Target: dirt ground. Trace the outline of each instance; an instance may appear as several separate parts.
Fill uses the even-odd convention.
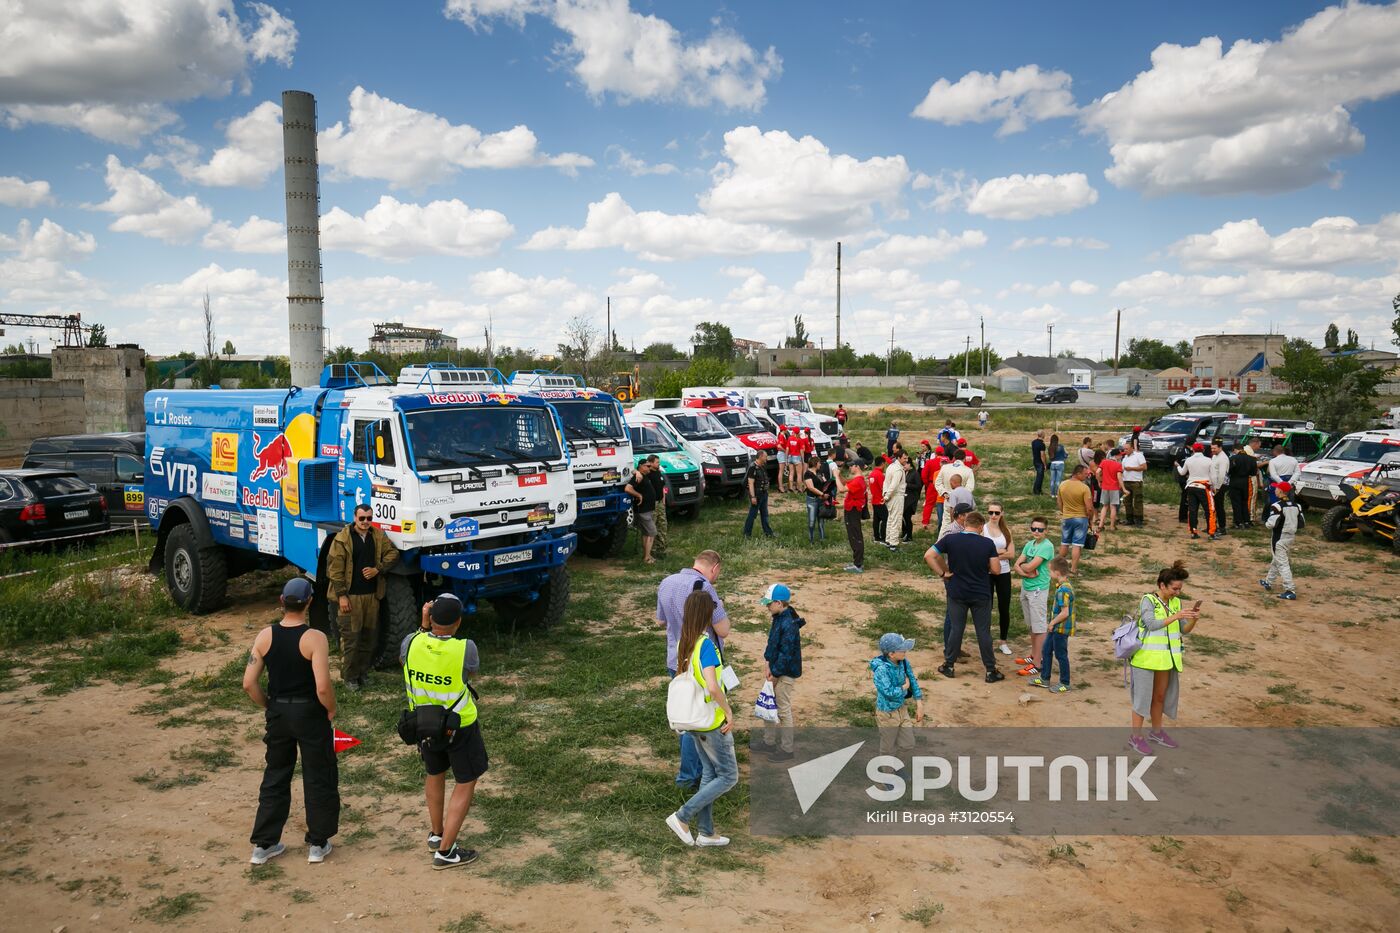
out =
[[[715,876],[700,897],[664,896],[653,868],[634,864],[612,875],[610,887],[538,885],[514,890],[468,870],[429,872],[422,847],[422,803],[416,795],[348,796],[381,832],[366,841],[338,841],[332,858],[320,866],[304,861],[300,788],[296,787],[280,874],[272,884],[249,881],[247,840],[262,760],[258,722],[251,707],[215,735],[194,727],[159,729],[154,718],[134,712],[157,688],[100,684],[53,698],[26,684],[0,695],[0,770],[9,792],[0,808],[0,844],[5,854],[0,899],[12,930],[106,930],[155,926],[148,908],[162,896],[196,890],[207,900],[202,910],[172,922],[211,929],[346,928],[434,931],[469,916],[457,929],[537,930],[722,929],[835,930],[992,929],[1394,930],[1400,905],[1400,843],[1396,839],[1183,837],[1169,844],[1156,837],[919,837],[830,839],[784,846],[769,858],[764,872]],[[1400,652],[1391,587],[1374,585],[1394,565],[1372,541],[1328,548],[1311,528],[1300,549],[1300,602],[1267,599],[1258,586],[1264,552],[1240,536],[1192,548],[1168,507],[1150,506],[1147,529],[1120,530],[1087,560],[1122,572],[1092,578],[1093,589],[1133,603],[1166,553],[1189,556],[1192,592],[1208,604],[1198,631],[1243,645],[1229,656],[1189,655],[1178,726],[1396,725],[1400,692],[1393,669]],[[1128,706],[1115,672],[1096,667],[1117,617],[1102,613],[1084,620],[1070,650],[1079,690],[1053,698],[1016,681],[988,686],[966,669],[952,682],[936,676],[933,646],[921,643],[911,654],[935,726],[1127,725]],[[839,697],[869,693],[869,640],[853,631],[873,611],[848,575],[820,569],[790,579],[809,621],[797,712],[823,708]],[[201,622],[198,640],[226,631],[229,643],[213,650],[182,652],[166,664],[178,673],[211,672],[239,655],[268,616],[265,602],[247,597]],[[184,746],[218,741],[234,749],[238,762],[196,785],[156,793],[134,780]],[[860,592],[936,591],[933,579],[894,573],[872,560]],[[721,582],[727,601],[751,607],[765,580],[755,575]],[[731,641],[749,659],[761,658],[765,635],[737,630]],[[548,845],[538,840],[484,858],[522,859]],[[749,675],[734,708],[750,709],[759,684]],[[575,573],[604,572],[600,564],[581,560]],[[1067,842],[1074,852],[1054,857],[1050,847]],[[479,793],[490,794],[494,771],[481,782]],[[644,621],[647,609],[622,609]]]

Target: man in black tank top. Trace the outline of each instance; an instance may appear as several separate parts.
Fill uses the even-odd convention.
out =
[[[280,601],[285,615],[280,623],[263,629],[255,638],[243,679],[243,688],[252,700],[266,711],[266,764],[251,841],[255,848],[250,863],[260,865],[286,851],[280,839],[290,809],[292,772],[300,749],[306,810],[308,862],[321,863],[331,850],[330,838],[337,833],[340,802],[332,723],[337,708],[330,674],[328,642],[324,634],[308,627],[306,613],[314,594],[310,582],[298,576],[287,582]],[[265,667],[269,676],[265,694],[259,681]]]

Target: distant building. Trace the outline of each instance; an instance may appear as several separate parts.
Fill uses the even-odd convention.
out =
[[[735,356],[747,358],[756,361],[766,346],[762,341],[739,338],[733,338],[733,347]]]
[[[1198,336],[1194,339],[1191,363],[1191,376],[1199,378],[1241,377],[1249,373],[1266,374],[1283,362],[1282,350],[1287,338],[1279,334],[1217,334]]]
[[[369,342],[369,349],[373,351],[394,354],[435,351],[440,350],[457,351],[457,341],[455,337],[445,335],[441,329],[414,327],[397,322],[374,324],[374,333]]]
[[[1064,384],[1069,384],[1068,374],[1071,369],[1091,370],[1095,372],[1108,369],[1104,364],[1084,358],[1035,356],[1015,356],[1002,360],[1001,369],[1010,368],[1016,370],[1021,374],[1035,377],[1032,381],[1038,384],[1049,384],[1054,381],[1048,377],[1063,377]]]
[[[1323,351],[1323,355],[1327,357],[1347,357],[1357,360],[1370,369],[1374,369],[1389,373],[1400,367],[1400,354],[1389,351],[1370,349],[1357,349],[1353,350]]]

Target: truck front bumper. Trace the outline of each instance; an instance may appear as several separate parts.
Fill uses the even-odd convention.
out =
[[[625,521],[625,516],[631,505],[631,498],[622,489],[615,488],[604,490],[577,490],[577,516],[574,526],[577,530],[589,531],[610,528],[620,521]]]
[[[510,577],[519,573],[546,570],[563,565],[577,547],[578,537],[572,532],[543,534],[531,542],[491,549],[480,548],[451,553],[439,553],[419,556],[418,562],[424,572],[462,581],[480,583],[489,582],[488,590],[506,592],[517,588],[508,582]],[[498,580],[505,585],[499,587],[494,585]]]

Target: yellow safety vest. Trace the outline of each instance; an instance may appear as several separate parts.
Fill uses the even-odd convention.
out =
[[[1145,630],[1141,646],[1131,660],[1131,666],[1149,670],[1183,670],[1183,657],[1180,625],[1179,621],[1174,621],[1155,631]],[[1154,605],[1154,617],[1160,621],[1180,610],[1180,599],[1174,596],[1166,606],[1154,595],[1148,594]]]
[[[714,706],[714,717],[712,725],[705,729],[698,729],[689,731],[712,731],[721,727],[724,722],[724,715],[723,711],[709,694],[707,685],[704,679],[700,661],[701,649],[704,642],[710,640],[707,633],[698,639],[692,652],[690,662],[690,668],[693,676],[705,692],[705,703]],[[720,659],[720,663],[716,673],[716,681],[722,694],[726,693],[720,673],[723,668],[722,651],[716,643],[716,652]]]
[[[403,671],[409,708],[413,709],[420,705],[439,705],[459,714],[462,728],[471,725],[477,719],[477,709],[463,676],[463,669],[467,642],[463,639],[434,637],[425,632],[416,633],[406,654]]]

